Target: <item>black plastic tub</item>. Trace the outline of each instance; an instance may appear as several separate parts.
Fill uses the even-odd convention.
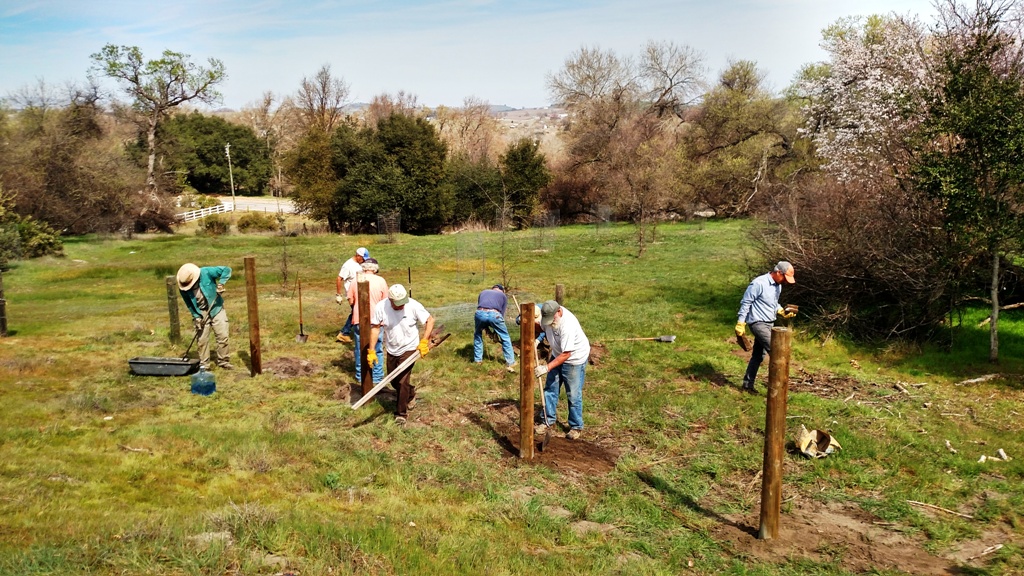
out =
[[[193,359],[172,358],[160,357],[136,357],[129,360],[130,369],[133,374],[145,376],[186,376],[199,370],[199,359]]]

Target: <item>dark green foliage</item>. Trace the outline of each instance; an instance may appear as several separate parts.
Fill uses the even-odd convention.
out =
[[[189,114],[175,115],[162,123],[157,131],[158,149],[164,159],[165,169],[183,174],[183,183],[203,193],[231,195],[231,178],[233,175],[235,194],[245,196],[261,195],[265,191],[272,173],[272,164],[267,143],[257,137],[251,128],[231,123],[219,117],[193,112]],[[231,167],[230,174],[225,146],[230,142]],[[145,134],[140,134],[140,148],[145,146]]]
[[[499,167],[485,160],[477,162],[472,161],[464,156],[458,156],[449,159],[446,165],[445,185],[453,201],[452,222],[456,224],[470,221],[493,222],[500,213],[502,190],[502,176]]]
[[[6,269],[12,259],[33,258],[48,255],[63,256],[63,246],[58,234],[44,222],[40,222],[29,216],[20,216],[8,208],[9,198],[5,196],[2,188],[0,188],[0,269]]]
[[[238,219],[237,226],[238,231],[243,233],[256,232],[272,232],[276,231],[281,227],[276,216],[267,213],[259,212],[247,212]]]
[[[437,233],[447,223],[451,210],[451,202],[442,186],[446,148],[432,125],[424,119],[393,113],[379,122],[376,131],[367,135],[370,139],[361,168],[363,173],[357,176],[357,191],[354,203],[359,215],[358,221],[368,224],[368,218],[375,222],[378,215],[394,210],[401,212],[403,231],[414,234]],[[375,178],[365,172],[371,170],[380,170]]]
[[[401,214],[402,231],[415,234],[437,233],[450,221],[453,205],[451,190],[443,185],[446,148],[433,126],[423,119],[393,113],[379,122],[376,128],[357,131],[349,124],[342,124],[329,136],[317,130],[308,131],[288,159],[289,169],[296,186],[296,203],[300,210],[316,219],[326,220],[333,231],[340,231],[345,225],[362,230],[373,229],[381,215],[397,211]]]
[[[345,220],[344,215],[345,206],[343,202],[338,202],[335,197],[338,181],[333,165],[331,138],[323,132],[314,130],[306,133],[299,141],[296,147],[287,155],[285,160],[291,180],[294,184],[294,200],[298,211],[316,220],[327,221],[332,232],[339,232]]]
[[[527,222],[536,203],[539,192],[551,182],[552,176],[546,165],[545,157],[539,153],[539,143],[533,140],[524,138],[510,145],[500,160],[504,184],[510,209],[509,215],[520,228]]]

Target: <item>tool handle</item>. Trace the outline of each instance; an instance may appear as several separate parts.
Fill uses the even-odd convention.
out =
[[[354,410],[358,409],[375,396],[383,387],[391,382],[395,377],[417,361],[421,356],[417,350],[412,355],[400,364],[361,398],[350,407]]]

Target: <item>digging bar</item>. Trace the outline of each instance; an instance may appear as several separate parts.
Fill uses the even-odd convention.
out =
[[[299,312],[300,330],[299,334],[295,336],[295,341],[299,343],[305,343],[309,336],[304,334],[303,325],[302,302],[301,279],[297,277],[298,296],[299,304]]]
[[[675,335],[664,335],[656,337],[641,337],[618,339],[614,339],[609,341],[654,341],[670,343],[675,341],[676,337]]]
[[[407,368],[416,362],[421,356],[419,352],[415,351],[416,352],[400,364],[368,392],[352,405],[351,409],[355,410],[361,407],[371,399],[382,389]],[[436,344],[431,347],[431,349],[435,348],[451,335],[446,333]]]
[[[546,414],[546,405],[544,385],[545,378],[542,376],[537,376],[537,382],[540,395],[543,415],[542,420],[545,425],[545,430],[544,437],[540,444],[539,451],[544,452],[550,440],[551,434],[551,426],[547,425]],[[536,341],[534,343],[535,360],[538,358]]]

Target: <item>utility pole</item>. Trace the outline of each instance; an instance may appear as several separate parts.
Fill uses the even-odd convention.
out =
[[[230,143],[227,143],[225,147],[226,154],[229,166],[229,174],[230,184],[232,196],[232,211],[236,210],[235,209],[235,191],[233,181],[233,172],[230,154]]]

